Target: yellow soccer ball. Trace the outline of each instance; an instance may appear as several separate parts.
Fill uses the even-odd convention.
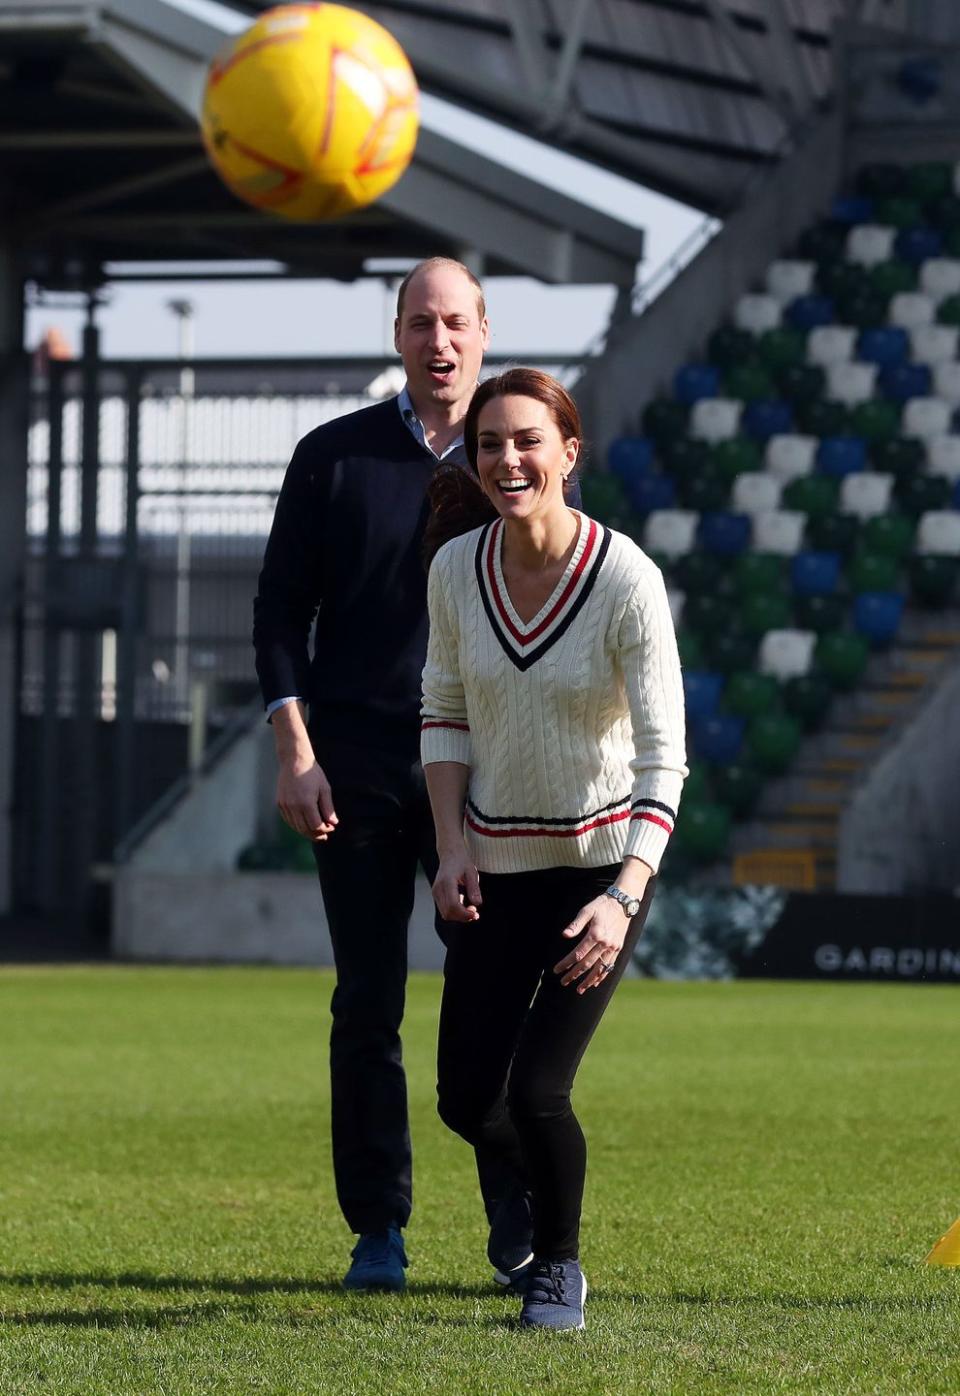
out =
[[[335,3],[283,4],[264,13],[252,26],[232,41],[210,65],[200,122],[204,143],[217,173],[236,196],[256,207],[291,219],[311,221],[331,219],[374,201],[400,178],[412,158],[418,131],[418,89],[410,63],[398,42],[380,24],[363,14]]]

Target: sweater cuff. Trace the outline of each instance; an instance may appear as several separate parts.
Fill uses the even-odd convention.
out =
[[[641,858],[656,874],[675,824],[675,810],[662,802],[651,799],[638,799],[633,802],[628,832],[623,855]]]
[[[443,718],[424,716],[421,725],[421,763],[425,765],[438,762],[450,761],[469,766],[471,762],[471,745],[468,723]]]

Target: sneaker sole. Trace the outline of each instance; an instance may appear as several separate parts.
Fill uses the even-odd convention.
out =
[[[505,1287],[510,1287],[513,1283],[516,1272],[526,1267],[534,1259],[532,1251],[523,1262],[511,1271],[505,1271],[499,1268],[494,1267],[493,1278],[495,1283],[500,1286]]]

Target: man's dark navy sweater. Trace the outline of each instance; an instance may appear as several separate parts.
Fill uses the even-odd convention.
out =
[[[427,643],[426,581],[420,545],[428,511],[426,488],[438,462],[414,437],[393,398],[318,427],[299,442],[285,476],[254,601],[254,641],[257,671],[265,704],[295,694],[310,703],[310,727],[328,739],[351,740],[417,756],[421,678]],[[313,658],[309,652],[310,629],[317,615]]]

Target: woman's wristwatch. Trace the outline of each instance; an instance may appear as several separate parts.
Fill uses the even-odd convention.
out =
[[[636,897],[632,897],[614,884],[606,889],[604,894],[611,897],[619,903],[628,919],[635,917],[639,912],[641,905],[641,900]]]

